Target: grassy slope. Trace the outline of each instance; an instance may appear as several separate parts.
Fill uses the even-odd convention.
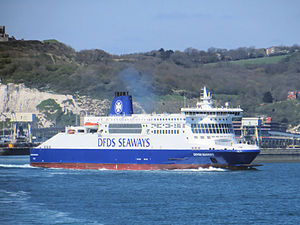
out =
[[[35,41],[21,42],[0,43],[0,74],[3,83],[13,82],[18,83],[24,83],[29,87],[34,87],[43,90],[50,90],[60,93],[81,94],[93,96],[99,98],[110,98],[115,90],[129,90],[133,97],[140,102],[147,112],[163,112],[167,111],[178,112],[178,108],[183,105],[183,95],[187,96],[187,104],[192,105],[196,100],[189,100],[200,96],[202,86],[206,85],[213,94],[218,104],[222,104],[229,100],[231,105],[241,105],[246,111],[246,115],[257,115],[266,114],[271,115],[279,121],[287,117],[291,123],[299,123],[299,118],[292,115],[300,111],[298,103],[288,107],[282,107],[289,90],[300,90],[300,53],[289,55],[268,57],[219,63],[202,64],[192,60],[182,53],[177,53],[166,59],[150,54],[140,54],[120,56],[112,56],[101,50],[88,50],[77,52],[65,45],[54,40],[49,40],[44,42]],[[275,103],[261,107],[263,94],[269,90],[274,97]]]
[[[280,55],[278,56],[269,56],[258,58],[248,59],[244,59],[232,61],[228,61],[227,63],[231,64],[238,65],[242,66],[249,65],[270,64],[274,64],[278,63],[288,57],[290,55]],[[206,66],[215,66],[220,63],[207,63]]]
[[[279,63],[279,62],[289,56],[287,55],[281,55],[279,56],[273,56],[258,58],[250,59],[240,60],[232,61],[231,63],[239,65],[257,64],[274,64]]]

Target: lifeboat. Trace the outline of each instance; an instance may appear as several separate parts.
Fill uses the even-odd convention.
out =
[[[73,129],[68,129],[67,132],[69,134],[75,134],[75,130]]]
[[[100,124],[91,122],[87,122],[83,125],[87,128],[92,129],[96,129],[97,130],[99,126],[99,125]]]

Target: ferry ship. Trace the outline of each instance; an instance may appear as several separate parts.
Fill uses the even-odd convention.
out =
[[[243,110],[239,108],[230,108],[228,104],[223,107],[214,107],[211,95],[204,86],[203,93],[195,107],[182,107],[180,113],[164,114],[133,114],[132,97],[126,92],[116,92],[111,106],[110,115],[100,117],[90,116],[84,117],[84,126],[73,126],[65,128],[65,132],[59,133],[37,147],[30,150],[30,166],[57,168],[86,169],[138,170],[179,169],[194,169],[211,167],[233,169],[249,169],[256,165],[250,164],[260,152],[259,146],[237,142],[233,131],[232,118],[240,116]]]

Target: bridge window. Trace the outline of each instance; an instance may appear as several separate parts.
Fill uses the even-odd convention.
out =
[[[127,124],[121,123],[123,124],[109,124],[109,133],[141,133],[142,131],[142,125],[140,124]]]

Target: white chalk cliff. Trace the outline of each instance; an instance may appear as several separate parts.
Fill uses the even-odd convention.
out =
[[[74,100],[72,95],[62,95],[44,92],[41,92],[36,89],[30,89],[25,87],[24,84],[10,84],[6,85],[0,84],[0,111],[3,112],[13,112],[11,111],[18,112],[39,113],[36,107],[38,105],[43,101],[49,99],[54,99],[62,108],[66,107],[65,108],[74,112],[81,110]],[[74,104],[68,104],[71,100]]]
[[[5,113],[9,113],[13,112],[18,113],[34,113],[38,118],[40,122],[40,126],[45,127],[53,126],[53,122],[47,121],[42,113],[38,111],[37,106],[43,101],[49,99],[54,99],[60,106],[64,112],[72,111],[75,114],[81,115],[86,114],[101,115],[108,109],[109,105],[109,100],[104,100],[92,99],[85,96],[81,96],[76,99],[71,95],[63,95],[46,92],[40,92],[39,90],[27,88],[24,84],[13,84],[11,83],[7,85],[0,84],[0,112]]]

